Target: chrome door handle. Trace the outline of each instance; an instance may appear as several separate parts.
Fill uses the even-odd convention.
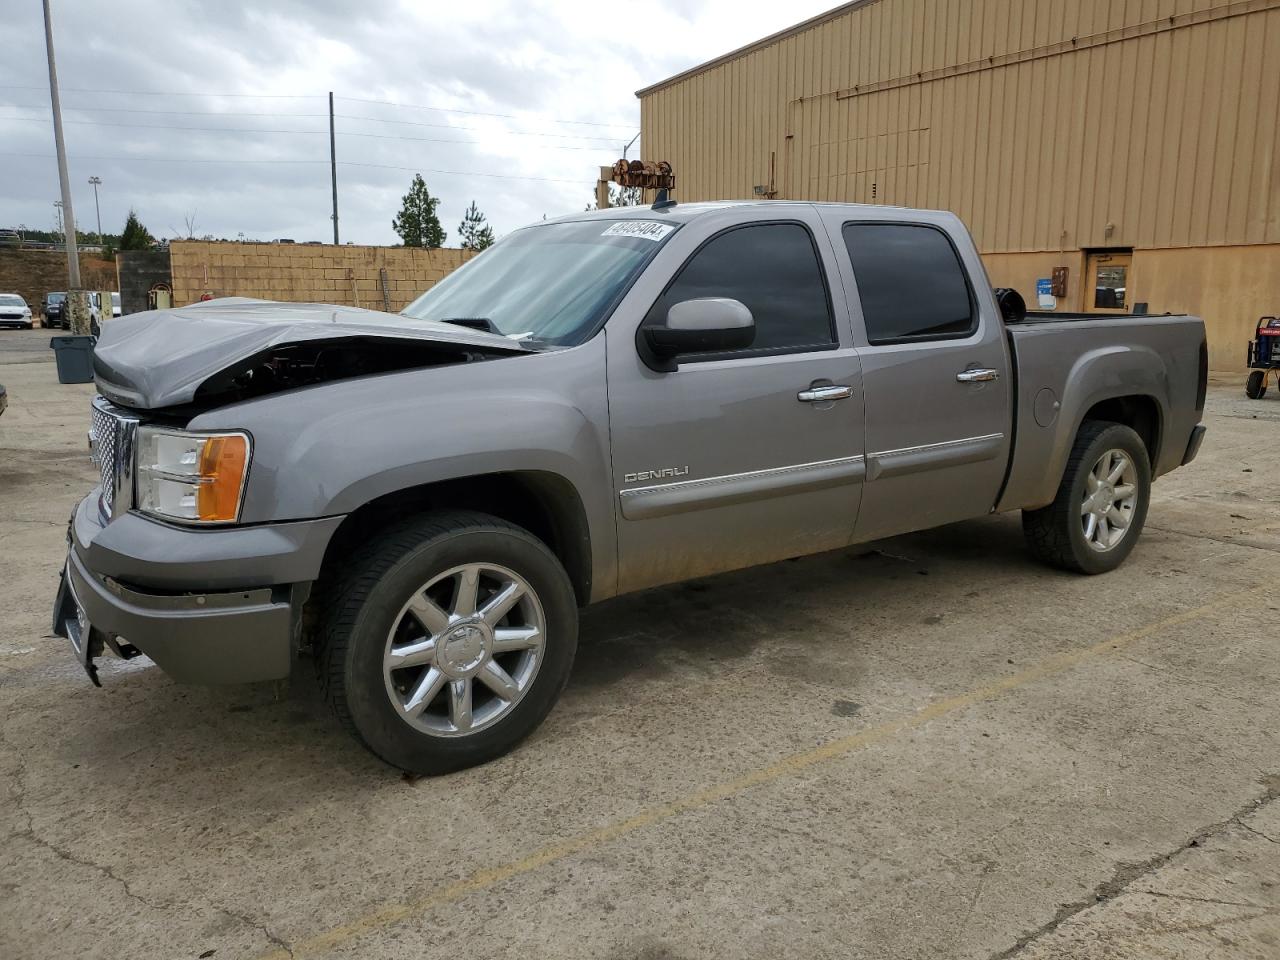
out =
[[[969,369],[959,372],[956,376],[957,381],[965,383],[997,381],[999,378],[999,370],[988,368],[981,368],[977,369]]]
[[[851,387],[847,385],[838,385],[813,386],[808,389],[800,391],[797,395],[798,400],[804,402],[817,402],[832,401],[851,397],[853,392]]]

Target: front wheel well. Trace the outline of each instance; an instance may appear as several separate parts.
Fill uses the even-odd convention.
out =
[[[343,520],[327,546],[319,580],[328,580],[339,565],[363,542],[406,515],[444,509],[463,509],[490,514],[523,528],[543,542],[556,555],[568,574],[579,605],[588,604],[592,584],[590,535],[583,506],[574,486],[562,476],[542,471],[517,471],[464,477],[418,485],[386,494],[360,506]]]
[[[1154,470],[1160,447],[1162,422],[1159,407],[1155,399],[1148,395],[1131,395],[1111,398],[1096,403],[1085,413],[1082,422],[1095,421],[1105,421],[1122,424],[1134,430],[1142,440],[1148,454],[1148,458]]]

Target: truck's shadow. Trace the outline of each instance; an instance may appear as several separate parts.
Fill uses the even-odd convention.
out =
[[[579,648],[569,691],[578,694],[624,682],[637,675],[660,676],[680,665],[723,662],[749,656],[762,643],[821,644],[824,622],[845,624],[873,605],[891,603],[896,595],[921,596],[923,578],[952,576],[962,567],[975,584],[999,575],[996,570],[1032,565],[1023,547],[1018,514],[968,521],[874,543],[645,591],[594,606],[583,612]]]

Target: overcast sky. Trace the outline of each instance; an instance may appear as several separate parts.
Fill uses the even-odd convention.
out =
[[[53,0],[55,41],[75,213],[80,230],[96,230],[90,175],[100,176],[102,229],[118,233],[130,206],[157,237],[186,236],[186,217],[195,217],[195,235],[331,241],[326,92],[335,92],[341,240],[380,244],[398,242],[390,224],[415,170],[423,173],[453,246],[464,208],[474,199],[500,234],[542,217],[580,210],[592,199],[598,166],[615,160],[640,127],[636,89],[827,9],[834,0],[801,0],[787,4],[750,0],[645,0],[637,5],[561,0],[504,2],[419,0],[139,0]],[[58,193],[40,0],[0,0],[5,65],[0,77],[0,227],[53,228]]]

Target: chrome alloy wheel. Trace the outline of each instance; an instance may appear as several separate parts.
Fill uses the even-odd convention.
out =
[[[509,713],[530,688],[541,663],[546,634],[545,616],[541,604],[528,582],[511,570],[495,564],[478,563],[455,567],[438,575],[416,591],[400,611],[387,638],[383,661],[385,689],[398,713],[408,724],[432,736],[462,737],[488,727]]]
[[[1085,496],[1081,505],[1081,518],[1084,540],[1090,548],[1099,552],[1109,551],[1123,540],[1131,524],[1138,497],[1138,470],[1129,454],[1119,449],[1111,449],[1102,454],[1086,477]]]

